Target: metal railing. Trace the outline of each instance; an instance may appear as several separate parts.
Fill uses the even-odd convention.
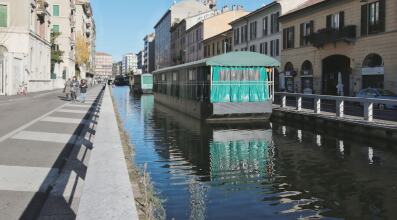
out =
[[[321,114],[322,109],[321,108],[321,104],[322,100],[328,100],[336,102],[336,109],[335,113],[337,118],[343,118],[345,114],[344,112],[345,106],[345,102],[359,103],[359,104],[363,105],[364,111],[364,121],[372,122],[374,118],[374,105],[397,106],[397,100],[384,99],[352,97],[340,96],[320,95],[308,94],[294,93],[276,92],[275,95],[281,97],[281,101],[280,106],[282,108],[287,108],[287,97],[294,97],[296,101],[296,105],[295,106],[297,111],[302,111],[302,99],[305,98],[314,100],[314,114]]]

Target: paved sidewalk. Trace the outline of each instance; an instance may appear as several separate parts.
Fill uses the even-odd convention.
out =
[[[46,97],[46,95],[7,105],[0,105],[0,114],[2,118],[0,126],[0,219],[75,219],[91,148],[102,99],[102,86],[98,86],[91,89],[88,94],[86,103],[71,103],[63,101],[53,95]],[[4,111],[15,117],[5,118]]]

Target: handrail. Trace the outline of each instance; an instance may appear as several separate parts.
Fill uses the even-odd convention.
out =
[[[339,119],[344,117],[344,102],[354,102],[363,104],[364,108],[364,120],[369,122],[373,122],[373,108],[374,104],[378,104],[387,105],[397,106],[397,100],[386,99],[368,98],[337,96],[325,95],[307,94],[295,93],[279,92],[275,92],[275,96],[281,96],[281,103],[280,107],[285,109],[286,105],[286,97],[296,97],[296,110],[301,112],[302,108],[302,98],[314,99],[314,114],[321,114],[321,100],[329,100],[336,101],[336,115]]]
[[[309,94],[295,93],[279,92],[275,92],[275,96],[276,95],[280,96],[285,95],[288,97],[294,97],[311,98],[316,99],[314,98],[319,98],[323,100],[326,100],[339,101],[339,100],[351,102],[366,103],[380,104],[389,105],[397,105],[397,100],[389,99],[366,98],[356,97],[338,96]]]

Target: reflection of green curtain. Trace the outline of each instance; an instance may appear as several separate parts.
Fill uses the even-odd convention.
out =
[[[210,172],[211,179],[215,184],[224,183],[248,183],[255,180],[255,178],[267,176],[266,165],[269,159],[267,154],[269,143],[264,140],[240,140],[242,141],[212,142],[210,144],[210,166],[211,174]]]
[[[269,96],[268,82],[267,79],[268,79],[266,69],[262,67],[261,68],[231,67],[222,67],[216,66],[212,68],[211,100],[212,103],[239,102],[260,102],[267,101]]]

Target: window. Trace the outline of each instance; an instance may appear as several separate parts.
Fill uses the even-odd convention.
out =
[[[327,28],[338,29],[344,27],[344,11],[335,14],[329,15],[328,15],[326,19],[327,24]]]
[[[279,40],[272,40],[270,43],[270,56],[275,57],[275,56],[279,56]]]
[[[385,0],[379,0],[381,1],[373,2],[369,4],[362,5],[361,12],[361,33],[362,35],[373,34],[383,32],[385,31]]]
[[[234,30],[234,44],[236,45],[240,43],[240,29],[238,28]]]
[[[7,20],[8,16],[7,11],[7,5],[0,5],[0,27],[7,27]]]
[[[263,20],[263,36],[267,36],[268,34],[268,17],[265,17]]]
[[[256,52],[256,48],[255,45],[251,45],[250,48],[251,53],[252,52]]]
[[[52,31],[55,33],[59,33],[60,31],[60,26],[58,25],[53,25]]]
[[[280,13],[278,12],[276,13],[271,15],[271,34],[279,32],[279,17]]]
[[[59,16],[60,14],[60,9],[59,5],[53,5],[53,11],[52,16]]]
[[[286,49],[294,48],[295,47],[294,44],[295,37],[294,36],[294,27],[288,27],[290,28],[285,28],[283,31],[283,48]]]
[[[300,26],[300,45],[303,46],[307,46],[309,44],[308,39],[308,38],[312,33],[313,35],[314,23],[313,21],[309,21],[311,22],[302,23]]]
[[[250,40],[253,40],[257,38],[257,21],[250,23]]]
[[[246,25],[242,27],[241,28],[241,42],[247,42],[248,40],[248,26]]]

